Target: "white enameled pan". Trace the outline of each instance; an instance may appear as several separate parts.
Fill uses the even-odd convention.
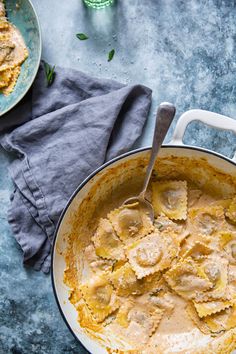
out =
[[[56,230],[52,253],[52,258],[51,269],[53,289],[58,306],[62,316],[68,327],[77,340],[90,352],[94,354],[108,353],[97,341],[88,337],[80,326],[77,320],[77,313],[74,307],[68,300],[68,289],[63,282],[63,275],[65,267],[65,262],[62,254],[58,250],[62,250],[66,247],[65,236],[70,232],[68,222],[69,214],[81,203],[91,189],[96,183],[101,176],[113,167],[118,167],[126,161],[143,157],[149,154],[150,147],[131,151],[108,162],[95,171],[82,183],[78,187],[68,202],[66,207],[61,216]],[[209,150],[198,147],[187,146],[183,144],[183,137],[188,124],[194,121],[199,121],[211,127],[217,128],[221,130],[226,130],[233,131],[236,135],[236,120],[231,118],[208,111],[198,110],[190,110],[183,114],[179,119],[177,124],[170,144],[161,146],[160,157],[176,156],[192,158],[205,158],[210,165],[236,178],[236,146],[234,146],[234,155],[232,159]]]

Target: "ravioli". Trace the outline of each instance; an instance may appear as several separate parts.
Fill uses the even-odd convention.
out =
[[[185,220],[187,217],[187,185],[186,181],[166,181],[162,182],[158,181],[152,184],[152,202],[154,208],[155,216],[161,215],[162,213],[171,219],[176,220]]]
[[[1,34],[1,31],[0,34],[0,65],[1,71],[8,69],[12,68],[11,67],[7,67],[4,63],[5,63],[5,61],[14,49],[15,47],[14,43],[13,43],[9,40],[9,36],[5,34]]]
[[[198,259],[211,254],[214,251],[210,247],[203,243],[199,241],[197,241],[186,250],[183,257],[185,258],[190,256],[191,257],[194,259]]]
[[[235,303],[234,303],[229,306],[225,306],[227,307],[221,311],[202,318],[202,319],[199,318],[197,314],[197,310],[196,313],[191,305],[188,306],[188,312],[190,316],[194,322],[203,333],[212,335],[220,333],[220,332],[228,330],[235,327],[236,325],[236,307]]]
[[[206,275],[197,263],[189,257],[179,262],[172,268],[165,273],[164,277],[169,285],[175,292],[181,296],[186,299],[194,299],[199,296],[203,292],[209,290],[213,285]]]
[[[164,236],[160,235],[157,231],[143,238],[128,246],[127,245],[126,252],[127,256],[132,268],[136,274],[138,279],[140,279],[150,274],[166,269],[171,266],[172,261],[178,254],[179,249],[177,244],[174,239],[166,235]]]
[[[24,62],[28,55],[28,52],[23,39],[17,29],[11,24],[9,24],[9,28],[8,26],[6,37],[7,35],[7,40],[3,39],[0,38],[1,46],[1,48],[6,49],[4,59],[0,66],[0,71],[15,67],[20,65]]]
[[[227,308],[228,308],[233,305],[232,304],[231,301],[224,300],[226,301],[220,300],[216,300],[212,301],[204,302],[199,303],[194,301],[195,302],[193,302],[199,316],[200,317],[202,318],[203,317],[209,316],[216,313],[226,309]]]
[[[111,260],[101,258],[98,256],[96,254],[94,246],[91,244],[87,246],[84,251],[84,264],[86,265],[88,269],[95,273],[106,272],[111,272],[112,268],[113,268],[114,262]]]
[[[224,227],[225,221],[224,214],[224,210],[222,206],[212,206],[210,207],[200,208],[194,209],[190,209],[188,215],[188,222],[190,233],[196,234],[200,234],[208,236],[212,236],[218,232],[218,230],[222,230]]]
[[[103,275],[91,278],[88,282],[81,285],[80,288],[83,297],[85,301],[93,316],[98,322],[102,322],[107,316],[116,310],[119,306],[119,301],[115,294],[111,285]]]
[[[125,296],[142,294],[146,292],[154,292],[158,289],[160,277],[160,274],[154,274],[149,276],[142,279],[138,279],[135,273],[128,262],[117,270],[110,275],[110,280],[116,290],[118,295]]]
[[[117,291],[118,295],[124,296],[127,295],[140,293],[141,289],[138,284],[137,279],[137,278],[129,263],[127,263],[121,267],[110,275],[110,280],[114,287]]]
[[[9,23],[8,23],[6,18],[5,17],[1,17],[1,14],[0,17],[0,31],[3,31],[8,29],[9,27]]]
[[[117,321],[120,326],[127,328],[127,332],[131,331],[131,334],[135,328],[137,332],[142,335],[147,339],[154,333],[158,326],[161,320],[164,313],[164,310],[160,308],[151,302],[149,302],[147,297],[141,297],[139,298],[133,298],[130,302],[126,302],[120,309],[117,316]]]
[[[115,233],[115,232],[110,222],[106,219],[101,219],[98,226],[97,230],[92,240],[95,246],[95,250],[96,254],[102,258],[109,259],[117,260],[121,260],[125,259],[125,254],[123,249],[123,245],[122,243]]]
[[[215,299],[223,299],[227,298],[228,272],[228,260],[224,258],[217,255],[213,255],[206,257],[201,258],[203,259],[198,259],[198,265],[213,285],[211,289],[206,293],[202,293],[198,295],[198,300]]]
[[[201,332],[207,335],[213,335],[214,337],[214,332],[212,332],[205,322],[204,319],[205,318],[200,318],[198,314],[196,309],[195,308],[193,303],[188,303],[186,307],[186,311],[188,315],[193,322]]]
[[[186,228],[186,224],[178,223],[174,222],[166,216],[164,215],[160,215],[155,219],[154,224],[155,228],[161,233],[170,234],[174,237],[179,244],[183,242],[184,239],[189,236],[189,232]]]
[[[16,84],[18,78],[20,74],[20,66],[16,66],[11,69],[11,76],[9,82],[8,80],[8,84],[1,88],[2,92],[2,93],[6,95],[10,94],[13,90]],[[1,75],[1,70],[0,73]]]
[[[211,316],[207,316],[204,320],[210,331],[214,333],[218,333],[222,331],[228,330],[235,326],[236,324],[236,310],[235,306],[233,306]]]
[[[4,4],[1,0],[0,5],[0,93],[5,95],[9,95],[13,91],[15,86],[21,70],[21,66],[28,56],[28,51],[23,39],[20,33],[16,27],[12,23],[8,22],[5,16],[5,11]]]
[[[229,260],[230,264],[234,264],[235,266],[236,262],[236,239],[235,239],[230,242],[229,242],[225,248],[226,251],[229,257]]]
[[[153,226],[149,215],[142,211],[138,203],[134,203],[136,204],[131,204],[126,206],[122,206],[118,209],[116,209],[108,214],[108,217],[112,224],[114,229],[121,240],[126,243],[133,242],[133,240],[141,238],[149,233],[153,230]]]
[[[180,255],[182,257],[186,257],[186,255],[193,253],[197,248],[198,250],[198,256],[203,256],[204,254],[211,253],[210,251],[215,248],[218,247],[218,238],[213,238],[210,236],[208,236],[200,234],[194,234],[192,233],[185,239],[181,246]]]
[[[0,89],[6,86],[8,86],[9,83],[11,79],[12,75],[12,70],[10,69],[6,69],[8,70],[0,71]]]

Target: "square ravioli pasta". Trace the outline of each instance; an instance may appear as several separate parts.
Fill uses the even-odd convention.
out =
[[[216,335],[223,331],[225,331],[235,327],[236,325],[236,305],[234,300],[230,305],[220,311],[200,318],[198,313],[194,305],[190,303],[188,304],[186,309],[189,316],[193,322],[194,322],[201,332],[205,334]],[[224,352],[219,352],[222,353]]]
[[[188,227],[191,234],[201,234],[207,236],[212,236],[218,233],[219,230],[226,228],[224,213],[224,208],[221,206],[208,206],[210,207],[198,208],[194,208],[189,210],[188,217]]]
[[[206,256],[210,255],[214,250],[204,243],[199,241],[197,241],[193,244],[187,245],[186,248],[182,249],[185,251],[181,254],[183,257],[184,258],[191,257],[196,260]]]
[[[121,296],[125,296],[142,294],[146,292],[155,292],[159,288],[160,274],[153,274],[141,279],[137,279],[137,277],[135,273],[128,262],[122,266],[115,271],[111,273],[109,279],[116,290],[117,294]]]
[[[164,314],[164,310],[159,307],[151,301],[150,295],[145,295],[140,297],[132,298],[123,304],[119,309],[117,316],[117,323],[122,327],[127,328],[127,335],[129,332],[129,330],[134,331],[138,333],[147,339],[154,333],[158,326]],[[139,338],[135,338],[136,340]]]
[[[93,235],[92,240],[95,246],[95,249],[96,255],[102,258],[116,260],[124,260],[125,256],[123,248],[123,244],[117,236],[109,220],[105,219],[100,219],[99,224],[96,231],[94,237]]]
[[[102,322],[110,314],[116,310],[119,306],[119,300],[116,295],[111,284],[110,284],[103,274],[99,276],[95,276],[80,286],[80,290],[82,294],[82,296],[93,316],[97,322]]]
[[[179,251],[179,247],[178,243],[176,239],[167,234],[160,234],[157,230],[155,232],[141,239],[126,247],[126,254],[130,264],[132,268],[136,274],[138,279],[140,279],[150,274],[169,268],[173,259],[177,256]]]
[[[228,260],[220,256],[216,255],[210,255],[197,259],[196,263],[199,268],[207,277],[212,284],[212,287],[208,291],[200,293],[195,299],[201,301],[206,301],[209,299],[227,299],[228,297]]]
[[[178,223],[173,221],[164,215],[159,215],[154,221],[154,225],[155,229],[156,229],[162,233],[174,235],[175,233],[175,237],[178,242],[181,243],[183,242],[185,238],[189,236],[189,233],[187,229],[186,228],[186,224],[181,222],[182,223]]]
[[[225,232],[221,232],[218,238],[219,238],[219,245],[220,249],[224,251],[227,254],[229,262],[232,265],[236,265],[236,233],[234,232],[227,231]]]
[[[159,181],[152,183],[152,201],[154,209],[155,215],[156,216],[163,214],[169,218],[175,220],[186,220],[187,216],[187,181],[182,181],[171,180],[169,181]]]
[[[133,203],[135,204],[126,205],[112,211],[107,215],[114,229],[121,240],[125,243],[133,242],[134,239],[139,239],[148,234],[153,230],[153,225],[151,220],[149,216],[139,205],[139,203]]]
[[[215,301],[210,301],[198,303],[198,302],[193,301],[194,306],[197,312],[199,317],[201,318],[214,314],[232,306],[232,302],[228,300],[213,300]]]
[[[213,287],[213,283],[209,280],[207,276],[198,264],[190,257],[181,260],[175,265],[165,273],[164,277],[167,282],[172,289],[179,295],[185,299],[194,299],[200,295],[203,291],[203,293]]]
[[[84,249],[84,257],[83,261],[84,269],[86,269],[86,274],[89,273],[96,273],[96,274],[100,273],[109,272],[111,271],[113,267],[114,261],[109,259],[104,259],[100,257],[96,254],[94,246],[91,244]]]

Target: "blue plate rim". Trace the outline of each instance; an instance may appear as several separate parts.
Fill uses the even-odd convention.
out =
[[[33,83],[38,72],[39,67],[41,59],[42,53],[42,36],[41,29],[40,25],[39,18],[36,11],[34,6],[31,1],[32,0],[27,0],[30,5],[31,6],[35,16],[37,22],[39,37],[39,55],[36,67],[34,74],[29,82],[27,89],[21,94],[11,106],[7,108],[2,112],[0,112],[0,118],[2,117],[8,112],[12,109],[19,103],[29,90],[31,87]]]

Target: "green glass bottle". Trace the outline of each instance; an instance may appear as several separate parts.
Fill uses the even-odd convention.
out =
[[[84,3],[89,7],[96,9],[100,9],[110,5],[115,1],[113,0],[84,0]]]

